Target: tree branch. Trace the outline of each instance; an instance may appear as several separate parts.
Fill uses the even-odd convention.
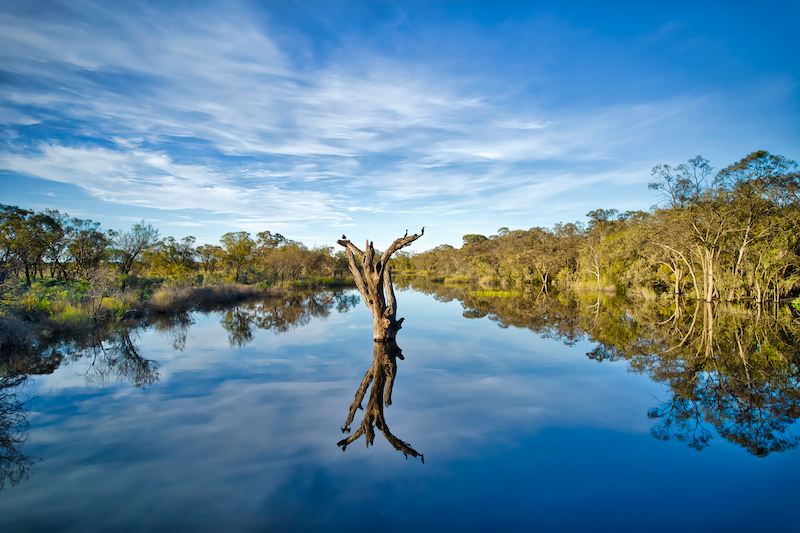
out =
[[[372,301],[369,291],[365,283],[364,277],[355,262],[354,255],[358,255],[359,259],[363,259],[364,253],[360,250],[348,240],[337,240],[338,243],[346,248],[347,257],[348,257],[349,268],[354,277],[355,282],[358,289],[364,299],[366,305],[371,308],[370,302]]]
[[[389,259],[394,253],[418,239],[424,234],[424,227],[420,234],[416,234],[402,238],[397,238],[382,255],[379,263],[380,269],[380,274],[382,277]]]

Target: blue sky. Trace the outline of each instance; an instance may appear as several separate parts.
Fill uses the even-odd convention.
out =
[[[342,232],[358,243],[369,237],[380,247],[409,230],[427,229],[417,251],[448,242],[459,247],[463,233],[495,234],[499,227],[526,228],[580,220],[594,208],[647,209],[656,201],[647,188],[651,168],[658,163],[678,164],[701,153],[717,170],[759,148],[800,160],[800,47],[798,3],[722,3],[411,2],[69,2],[0,2],[0,202],[38,210],[51,208],[98,221],[107,229],[125,229],[144,217],[167,235],[216,242],[225,231],[276,231],[304,243],[332,245]]]

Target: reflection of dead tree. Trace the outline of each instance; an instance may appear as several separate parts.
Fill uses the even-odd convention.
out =
[[[396,315],[397,308],[391,274],[391,268],[388,264],[392,254],[409,245],[424,234],[424,227],[421,233],[396,239],[376,262],[373,242],[367,241],[363,252],[348,240],[342,239],[337,241],[340,245],[345,247],[349,262],[349,266],[355,280],[356,285],[373,317],[373,340],[377,342],[384,342],[394,339],[397,332],[401,327],[403,319],[397,320]]]
[[[28,381],[27,374],[9,373],[0,377],[0,491],[8,483],[13,486],[28,478],[30,468],[36,460],[22,453],[21,448],[27,438],[26,430],[30,427],[27,418],[27,402],[20,402],[17,395],[17,389]]]
[[[356,411],[363,408],[361,404],[371,383],[372,387],[363,420],[355,433],[337,443],[343,450],[362,435],[366,435],[366,444],[368,448],[373,443],[375,435],[373,426],[377,427],[393,447],[402,452],[406,456],[421,457],[424,464],[424,455],[417,452],[407,443],[393,435],[385,421],[384,412],[384,402],[387,407],[392,403],[391,399],[394,380],[397,369],[396,358],[404,359],[401,351],[394,340],[384,342],[374,342],[374,356],[372,365],[365,375],[350,407],[349,414],[343,432],[350,432],[350,425],[354,420]]]

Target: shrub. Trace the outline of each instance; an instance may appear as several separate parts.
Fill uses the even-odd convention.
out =
[[[68,304],[63,306],[51,315],[51,319],[63,326],[70,324],[77,324],[88,321],[90,317],[78,307]]]
[[[111,297],[103,297],[101,303],[101,309],[107,310],[114,314],[118,317],[121,317],[130,307],[127,303],[117,298]]]
[[[21,303],[27,311],[31,311],[33,308],[38,307],[40,301],[34,290],[31,290],[26,293],[24,297],[21,301]]]

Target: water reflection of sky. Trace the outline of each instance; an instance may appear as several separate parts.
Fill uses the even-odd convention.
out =
[[[758,458],[720,438],[700,453],[677,441],[661,442],[651,437],[647,412],[665,393],[646,377],[629,373],[626,363],[600,363],[586,358],[589,342],[571,346],[523,330],[501,329],[488,319],[466,320],[459,302],[440,303],[418,292],[399,293],[400,315],[407,318],[397,340],[406,360],[399,361],[392,405],[384,411],[392,432],[425,455],[425,463],[403,456],[378,435],[368,450],[360,439],[342,452],[337,446],[349,405],[372,358],[371,317],[363,305],[280,335],[257,330],[252,343],[231,348],[218,314],[196,315],[183,351],[175,351],[169,338],[149,329],[135,340],[141,355],[160,362],[160,380],[144,390],[113,381],[103,386],[85,383],[83,359],[36,379],[26,392],[34,397],[27,453],[42,458],[29,480],[0,493],[0,527],[3,531],[66,530],[248,531],[252,530],[325,531],[365,528],[376,531],[595,530],[790,530],[800,454],[796,450]]]

